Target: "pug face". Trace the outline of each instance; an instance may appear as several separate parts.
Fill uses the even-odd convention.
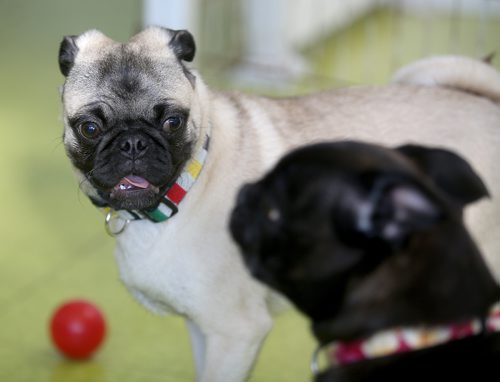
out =
[[[64,121],[65,125],[64,142],[67,154],[71,160],[81,181],[81,187],[95,204],[120,209],[151,209],[157,205],[168,187],[174,182],[191,153],[198,134],[197,123],[191,114],[194,95],[195,77],[182,63],[193,59],[195,48],[193,38],[187,31],[173,31],[160,28],[151,28],[140,33],[124,44],[115,42],[97,31],[90,31],[75,37],[66,37],[61,44],[59,59],[60,68],[66,79],[63,89]]]
[[[396,150],[355,142],[319,143],[299,149],[284,157],[273,170],[258,182],[246,185],[240,192],[230,223],[231,232],[242,251],[243,257],[251,273],[259,280],[283,293],[301,310],[315,322],[321,322],[336,316],[354,301],[359,304],[360,294],[365,294],[367,311],[376,305],[377,296],[400,295],[419,268],[434,252],[439,252],[433,238],[466,237],[461,219],[461,212],[464,205],[487,195],[486,187],[464,160],[449,151],[404,145]],[[392,262],[416,262],[407,273],[392,271],[397,268]],[[415,243],[424,243],[430,247],[420,250],[426,254],[413,255]],[[458,178],[463,185],[464,194],[457,193],[455,186]],[[469,244],[464,244],[463,248],[475,248]],[[366,285],[380,286],[372,289]]]
[[[357,267],[362,259],[362,251],[346,244],[333,228],[335,221],[330,209],[334,204],[338,206],[338,219],[352,221],[352,217],[347,210],[341,207],[340,203],[353,203],[359,196],[355,190],[349,190],[346,199],[341,195],[347,185],[340,182],[336,183],[334,193],[324,197],[321,192],[328,191],[326,179],[321,179],[321,175],[312,173],[299,175],[300,169],[292,168],[289,173],[294,173],[294,179],[279,179],[268,176],[261,182],[245,186],[240,192],[237,203],[232,215],[230,227],[234,238],[242,250],[243,258],[250,272],[256,279],[286,295],[298,308],[311,317],[317,319],[334,315],[346,284],[346,276]],[[308,191],[300,192],[302,181],[306,182],[309,175],[311,181]],[[327,300],[332,304],[322,304]]]

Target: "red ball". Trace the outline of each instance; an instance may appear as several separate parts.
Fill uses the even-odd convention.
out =
[[[106,333],[106,325],[104,317],[100,310],[92,303],[82,300],[72,300],[61,305],[53,314],[50,326],[52,341],[62,354],[71,359],[82,359],[89,358],[97,350],[104,340]]]

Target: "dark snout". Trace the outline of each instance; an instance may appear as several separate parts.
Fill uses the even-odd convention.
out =
[[[246,184],[239,191],[236,199],[236,203],[231,215],[229,228],[233,238],[242,250],[245,257],[250,257],[257,252],[259,237],[256,210],[259,200],[259,194],[258,187],[253,184]]]
[[[113,187],[124,177],[131,175],[140,176],[156,187],[160,187],[166,183],[170,178],[173,171],[171,159],[168,150],[164,143],[156,139],[151,135],[141,129],[129,129],[117,133],[102,140],[97,150],[94,170],[91,174],[91,179],[96,186],[103,190],[108,190]]]
[[[248,270],[255,278],[259,279],[261,265],[260,267],[259,250],[259,237],[258,228],[255,223],[255,217],[250,207],[246,202],[247,198],[244,192],[240,192],[237,203],[231,215],[229,229],[230,227],[230,233],[240,249],[241,256]]]
[[[166,188],[174,177],[176,170],[167,141],[156,131],[143,127],[128,126],[124,127],[115,127],[103,135],[96,147],[93,168],[89,173],[88,177],[106,203],[116,209],[150,209],[155,207],[159,202]]]
[[[279,275],[282,267],[281,255],[277,248],[279,248],[282,228],[269,211],[273,211],[273,203],[270,197],[269,187],[260,182],[243,186],[237,196],[236,203],[230,218],[230,231],[239,248],[244,262],[248,270],[254,278],[280,291]]]
[[[262,253],[261,255],[263,237],[262,224],[259,224],[258,195],[257,188],[253,185],[245,185],[241,190],[238,195],[236,204],[231,214],[229,228],[232,236],[239,248],[242,259],[249,273],[256,279],[270,286],[274,285],[274,277],[263,263]]]
[[[134,161],[141,158],[145,155],[149,148],[151,144],[151,138],[143,134],[137,133],[132,133],[124,133],[118,140],[117,145],[119,148],[123,157]]]

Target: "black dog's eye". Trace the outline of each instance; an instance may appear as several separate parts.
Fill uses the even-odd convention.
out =
[[[178,129],[182,126],[183,122],[183,118],[180,116],[169,116],[165,121],[163,125],[163,128],[167,131],[174,131]]]
[[[280,221],[281,219],[281,213],[278,209],[273,207],[274,208],[270,208],[267,212],[267,219],[272,222],[275,223]]]
[[[100,128],[98,124],[94,122],[88,121],[84,122],[79,125],[79,131],[82,136],[88,139],[93,139],[97,137],[100,133]]]

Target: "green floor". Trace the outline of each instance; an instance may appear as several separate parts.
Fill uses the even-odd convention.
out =
[[[63,80],[57,69],[57,52],[62,35],[79,33],[91,27],[101,28],[114,38],[124,40],[138,29],[140,3],[136,0],[79,1],[75,0],[0,0],[0,172],[2,176],[0,183],[0,244],[0,381],[19,382],[74,382],[191,381],[194,377],[188,337],[182,320],[174,317],[162,318],[151,315],[133,301],[119,282],[112,254],[113,242],[103,231],[103,218],[78,190],[61,143],[62,128],[58,88]],[[60,357],[51,345],[47,333],[48,320],[54,308],[62,302],[73,298],[87,298],[97,303],[106,314],[109,327],[109,336],[104,346],[92,361],[78,363],[69,362]],[[308,362],[314,345],[305,320],[290,311],[277,319],[276,326],[264,348],[251,381],[255,382],[276,381],[310,381]],[[338,63],[338,70],[345,70],[349,81],[356,82],[358,68]],[[355,44],[342,44],[343,48],[332,48],[336,43],[326,41],[329,49],[340,50],[350,46],[349,60],[357,61]],[[321,72],[331,65],[325,56],[317,56],[318,73],[331,77],[331,72]],[[343,39],[356,42],[356,31],[353,36],[344,35]],[[491,39],[499,47],[493,33]]]

